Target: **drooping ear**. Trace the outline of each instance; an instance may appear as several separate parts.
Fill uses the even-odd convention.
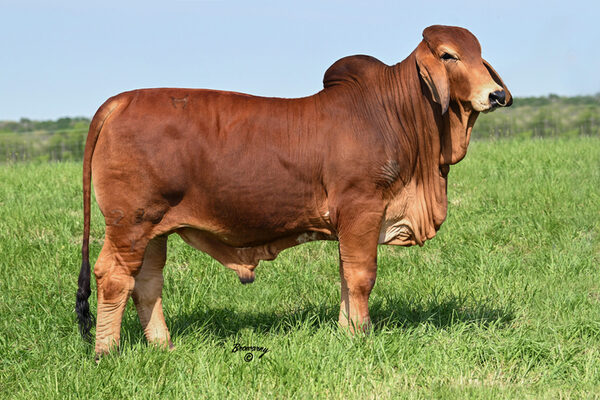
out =
[[[450,91],[448,78],[446,70],[443,64],[432,52],[424,40],[417,47],[415,55],[420,74],[430,91],[435,102],[439,103],[442,108],[442,114],[445,114],[448,110],[450,98]]]
[[[506,102],[505,106],[509,106],[512,105],[513,100],[512,96],[510,92],[498,74],[493,68],[486,60],[482,59],[483,62],[485,67],[486,67],[492,78],[498,85],[502,86],[504,91],[505,91],[506,97]]]

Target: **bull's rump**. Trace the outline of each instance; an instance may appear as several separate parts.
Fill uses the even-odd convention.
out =
[[[220,91],[177,89],[148,89],[124,93],[109,100],[120,104],[106,121],[99,136],[93,156],[92,171],[97,199],[108,226],[116,213],[124,215],[122,221],[139,219],[140,210],[144,210],[148,218],[161,219],[164,230],[181,226],[190,226],[216,233],[239,245],[273,240],[288,234],[322,227],[326,198],[321,183],[323,148],[316,139],[316,130],[310,121],[309,99],[273,99]]]

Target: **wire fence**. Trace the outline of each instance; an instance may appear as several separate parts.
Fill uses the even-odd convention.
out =
[[[0,162],[47,161],[58,161],[79,160],[83,160],[83,155],[87,130],[71,130],[69,131],[50,132],[6,133],[0,133]]]

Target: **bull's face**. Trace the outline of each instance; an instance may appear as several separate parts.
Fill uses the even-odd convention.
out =
[[[450,114],[446,121],[450,121],[441,135],[440,165],[454,164],[460,161],[466,154],[472,128],[479,112],[487,112],[499,107],[511,106],[512,97],[508,89],[494,69],[481,56],[481,48],[477,38],[464,28],[437,25],[426,28],[423,33],[423,40],[416,49],[415,56],[420,75],[431,93],[433,100],[441,105],[442,114]],[[450,107],[453,112],[447,112]]]
[[[443,114],[447,111],[450,101],[460,102],[468,106],[474,111],[483,112],[492,110],[497,107],[511,106],[512,102],[512,96],[497,73],[481,56],[481,47],[476,37],[464,28],[437,25],[426,28],[423,33],[423,40],[419,45],[416,51],[416,58],[420,74],[429,88],[435,101],[442,106]]]

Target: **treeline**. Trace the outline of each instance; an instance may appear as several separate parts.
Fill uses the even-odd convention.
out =
[[[25,118],[18,121],[0,121],[0,162],[31,161],[50,161],[79,160],[83,158],[83,151],[90,120],[84,117],[75,118],[61,118],[57,120],[35,121]]]
[[[476,124],[472,135],[473,139],[482,139],[512,137],[526,138],[549,137],[600,136],[600,93],[594,96],[565,97],[554,95],[539,97],[516,98],[512,107],[481,115]],[[66,117],[56,120],[36,121],[24,118],[18,121],[0,121],[0,162],[81,160],[90,119],[84,117],[70,118]]]

